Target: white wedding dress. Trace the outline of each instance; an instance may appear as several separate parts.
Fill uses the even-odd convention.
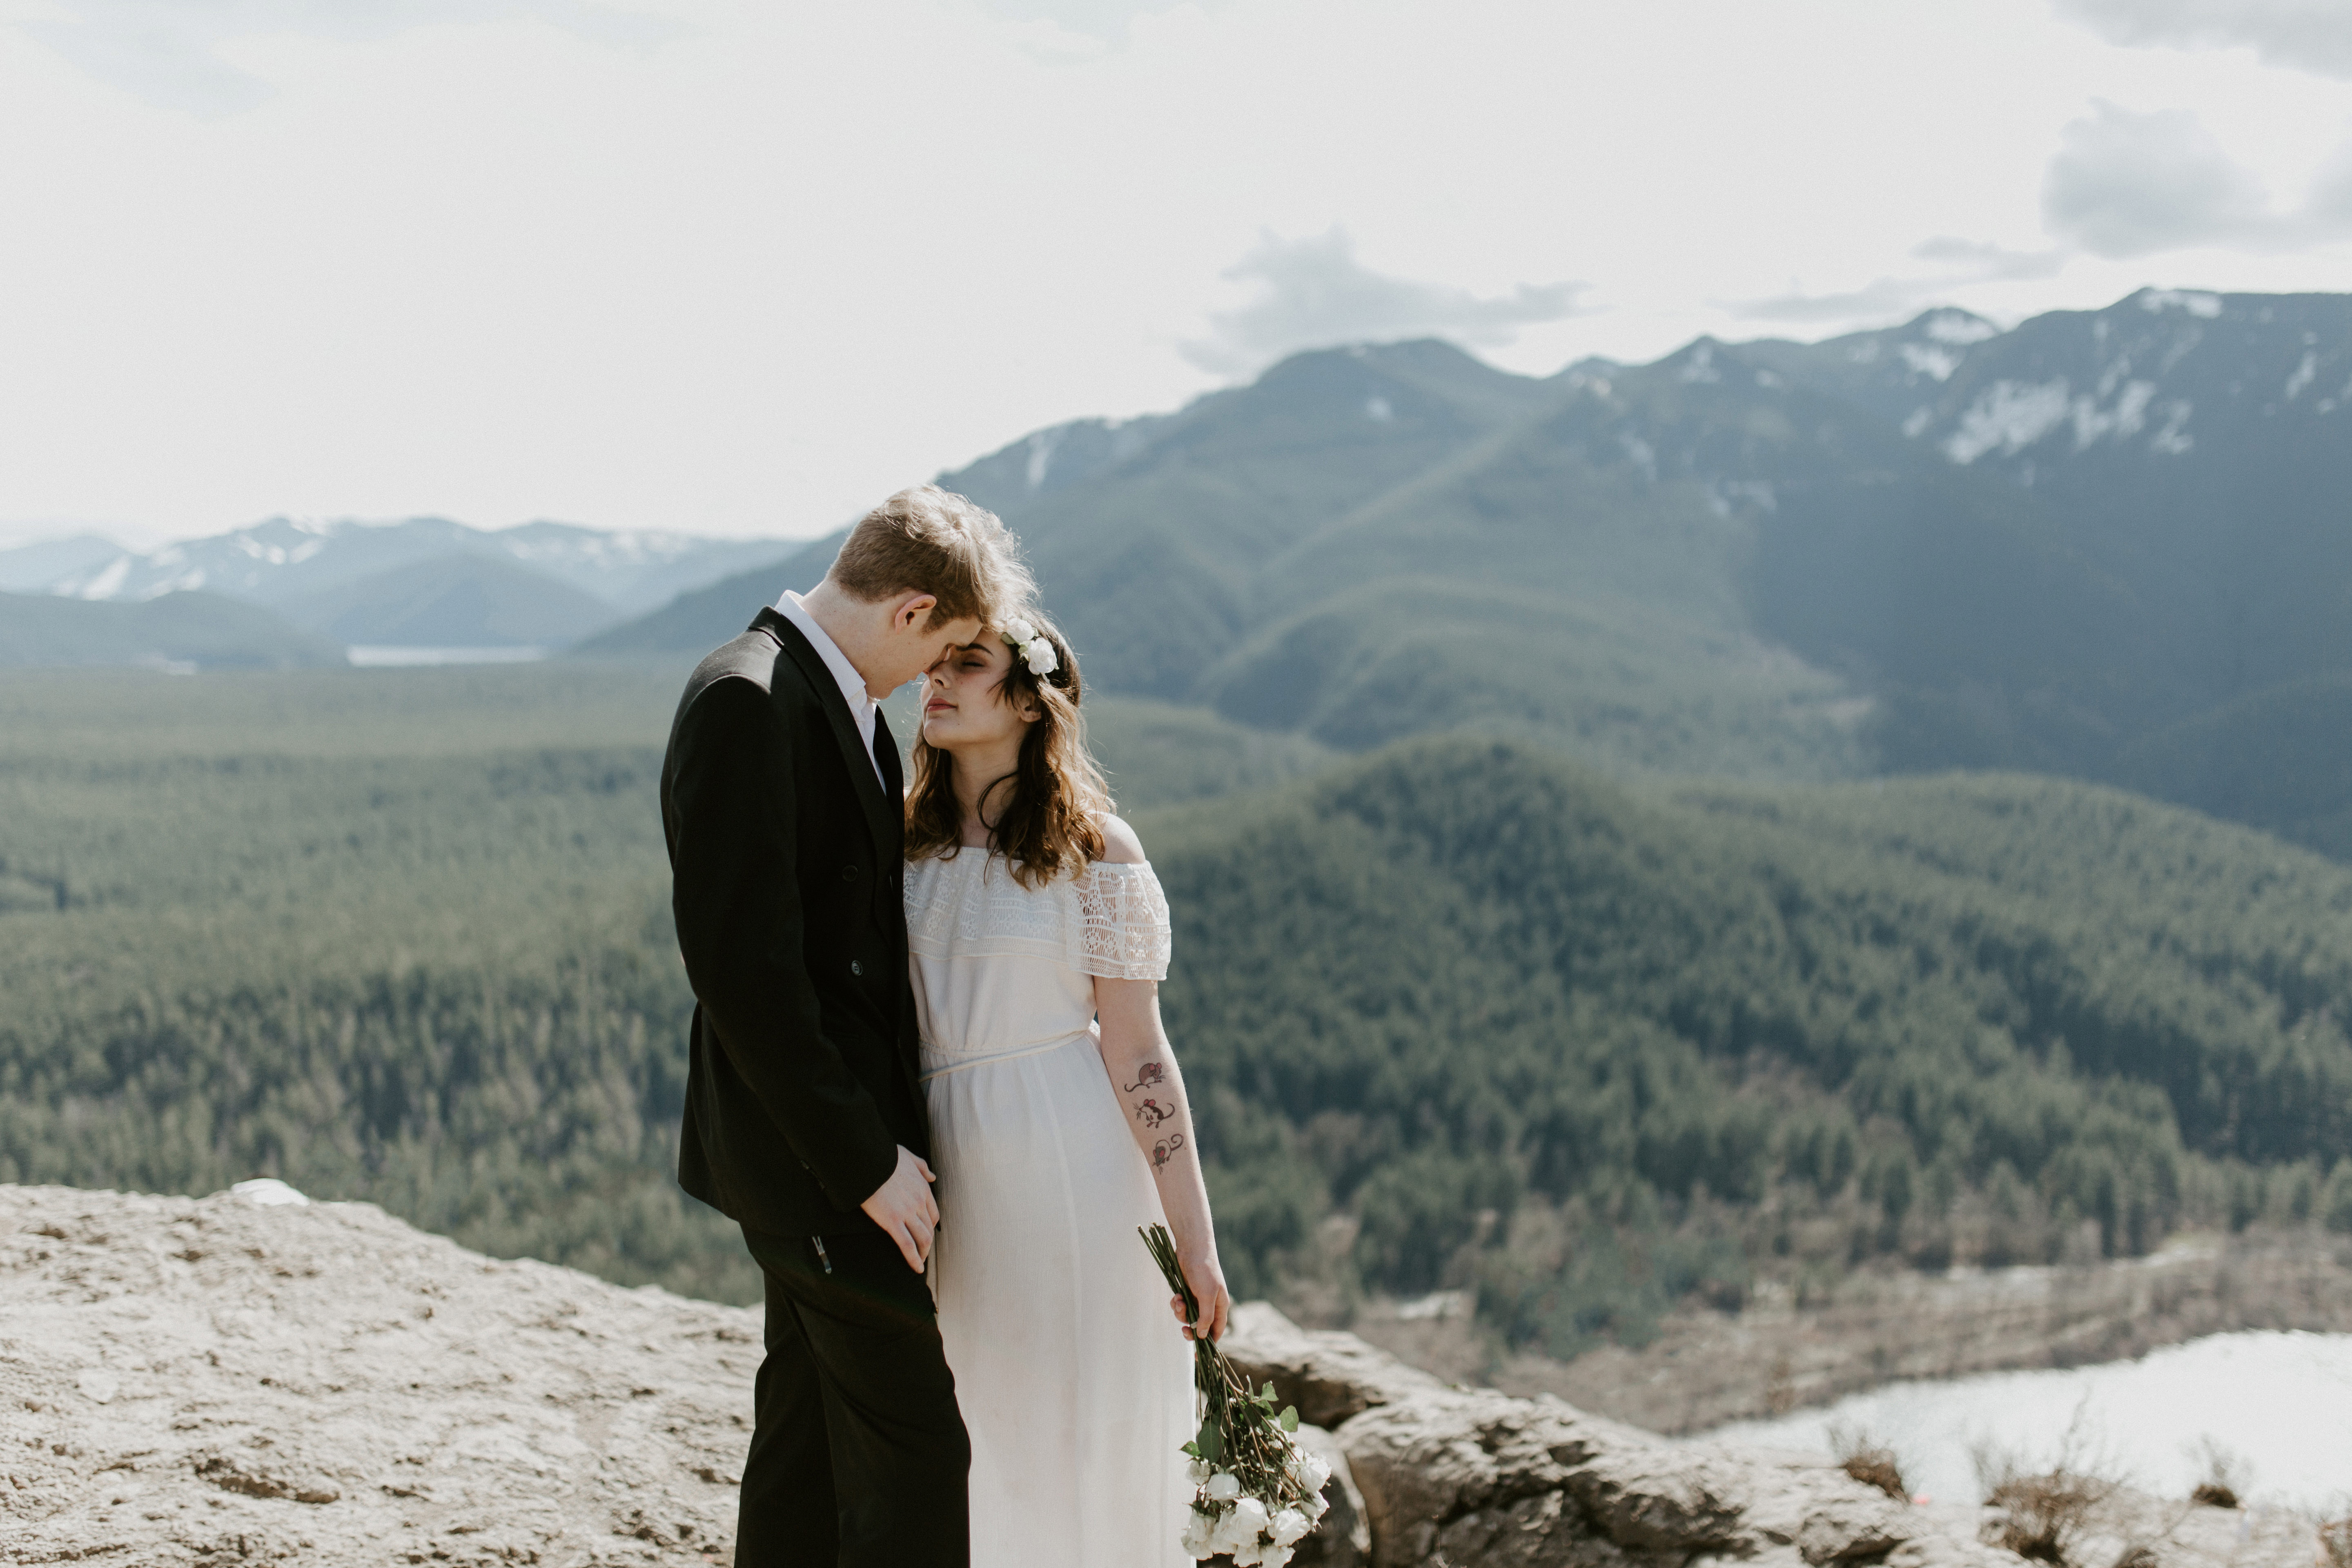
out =
[[[1166,902],[1149,864],[1097,864],[1033,891],[1015,881],[1003,858],[969,847],[952,858],[908,862],[904,888],[941,1222],[929,1269],[941,1332],[971,1440],[971,1562],[978,1568],[1191,1568],[1178,1543],[1192,1497],[1180,1448],[1194,1433],[1190,1352],[1167,1305],[1170,1293],[1136,1230],[1163,1219],[1153,1179],[1104,1068],[1094,1022],[1093,978],[1163,979],[1171,950]]]

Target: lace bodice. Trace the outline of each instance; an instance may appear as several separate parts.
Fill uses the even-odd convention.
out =
[[[926,858],[908,863],[904,881],[910,960],[927,1074],[1078,1037],[1094,1023],[1094,979],[1164,979],[1171,952],[1166,899],[1149,864],[1100,864],[1032,889],[1020,884],[1003,859],[969,847],[951,859]]]
[[[1149,863],[1093,863],[1075,878],[1064,876],[1034,890],[1020,884],[1004,860],[969,847],[951,859],[926,858],[907,865],[904,887],[910,952],[931,959],[1030,956],[1059,961],[1082,974],[1117,979],[1165,979],[1171,953],[1170,917],[1164,895]]]

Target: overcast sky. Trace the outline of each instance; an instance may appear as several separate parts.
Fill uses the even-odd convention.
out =
[[[264,516],[450,516],[493,528],[537,518],[734,534],[815,534],[890,490],[1065,417],[1165,410],[1306,345],[1436,332],[1509,368],[1545,374],[1586,353],[1647,360],[1700,333],[1818,337],[1952,301],[2001,319],[2106,303],[2142,284],[2275,291],[2352,289],[2352,4],[2314,0],[0,0],[0,542],[91,527],[134,543],[222,531]]]

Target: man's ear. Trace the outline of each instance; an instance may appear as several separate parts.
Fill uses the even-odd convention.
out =
[[[929,594],[915,594],[899,602],[893,613],[892,625],[894,631],[903,632],[911,629],[928,618],[938,603],[936,595]]]

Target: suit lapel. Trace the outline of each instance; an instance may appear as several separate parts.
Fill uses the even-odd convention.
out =
[[[797,668],[824,712],[850,774],[852,787],[863,809],[878,859],[894,862],[901,840],[903,803],[886,800],[871,753],[866,749],[841,690],[826,663],[796,626],[772,608],[762,610],[751,626],[774,637]]]

